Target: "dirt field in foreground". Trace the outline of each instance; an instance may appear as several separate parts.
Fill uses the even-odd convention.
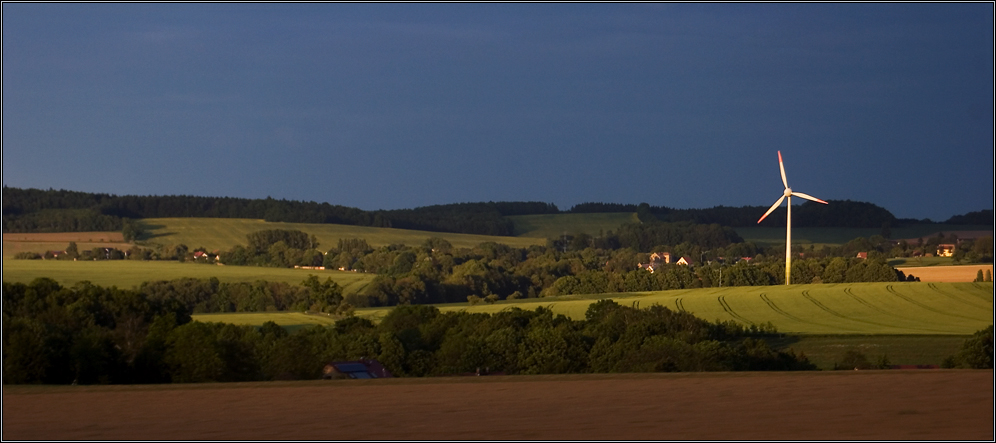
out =
[[[973,282],[977,276],[977,271],[982,270],[984,274],[986,270],[993,271],[993,265],[989,264],[977,264],[975,265],[945,266],[905,267],[897,267],[896,269],[903,272],[906,275],[912,275],[919,278],[924,282]]]
[[[4,387],[2,439],[171,440],[227,439],[244,440],[320,439],[324,440],[589,439],[788,439],[993,440],[993,370],[895,370],[803,373],[720,373],[619,375],[483,377],[286,382],[238,384],[96,387]]]

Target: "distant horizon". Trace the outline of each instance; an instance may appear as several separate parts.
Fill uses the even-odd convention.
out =
[[[554,204],[560,212],[565,212],[580,204],[595,203],[630,205],[639,205],[643,203],[658,207],[664,207],[675,210],[684,210],[707,209],[719,207],[765,207],[765,205],[717,205],[701,207],[675,207],[664,204],[656,204],[648,202],[639,202],[585,201],[565,206],[552,202],[546,202],[539,200],[485,200],[442,203],[408,207],[368,209],[361,207],[342,204],[329,201],[307,200],[269,196],[263,197],[241,197],[221,195],[191,194],[124,194],[101,192],[82,191],[69,189],[41,188],[27,188],[3,184],[3,188],[34,189],[44,191],[55,191],[76,192],[94,194],[104,194],[119,197],[127,196],[150,197],[185,196],[207,198],[228,198],[254,200],[256,199],[263,200],[270,198],[277,200],[304,202],[325,203],[332,205],[355,208],[370,212],[404,210],[426,207],[456,204],[515,202],[536,202]],[[890,208],[871,202],[866,202],[858,200],[840,199],[833,199],[829,201],[848,201],[873,204],[890,212],[899,220],[914,220],[918,221],[929,220],[935,223],[941,223],[953,217],[986,210],[993,211],[989,208],[982,208],[951,215],[943,219],[934,219],[927,217],[904,217],[896,216]],[[793,203],[793,206],[802,206],[805,201]],[[779,207],[784,208],[784,203]]]

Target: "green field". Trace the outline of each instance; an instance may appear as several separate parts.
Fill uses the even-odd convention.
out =
[[[782,350],[787,349],[804,353],[811,362],[821,369],[828,370],[834,368],[834,364],[842,361],[845,353],[851,349],[864,355],[871,364],[876,364],[884,356],[892,365],[914,365],[927,364],[940,365],[947,357],[957,354],[968,336],[960,335],[798,335],[771,339],[767,340],[773,348]]]
[[[844,244],[858,237],[869,237],[881,234],[881,229],[877,228],[804,228],[798,227],[792,229],[792,237],[793,245],[813,244],[817,246],[828,245],[832,246]],[[964,231],[992,231],[992,226],[980,225],[917,224],[906,227],[891,228],[891,239],[903,239],[916,238],[941,232]],[[742,227],[733,229],[745,240],[763,246],[784,245],[785,239],[785,228],[759,227]]]
[[[530,310],[543,306],[575,319],[582,319],[589,304],[598,299],[610,298],[623,305],[645,307],[657,304],[676,310],[685,310],[707,320],[732,320],[746,325],[770,322],[782,333],[797,335],[882,335],[961,336],[971,334],[993,323],[993,283],[911,283],[901,282],[719,288],[582,296],[569,296],[509,301],[471,306],[466,303],[437,305],[443,311],[461,311],[494,313],[513,306]],[[259,325],[268,320],[271,313],[238,314],[239,323]],[[361,308],[356,311],[358,316],[378,321],[392,308]],[[323,324],[316,321],[309,324]]]
[[[639,223],[635,213],[593,213],[591,214],[556,214],[509,216],[514,224],[514,234],[519,237],[550,238],[556,238],[566,234],[571,235],[583,232],[594,236],[601,232],[616,231],[624,223]]]
[[[211,218],[159,218],[142,220],[142,225],[146,232],[140,240],[145,243],[174,244],[185,244],[191,249],[202,246],[209,250],[226,250],[236,245],[247,243],[247,234],[260,230],[277,229],[300,230],[317,237],[320,251],[336,247],[339,239],[348,238],[363,238],[373,247],[395,244],[418,245],[431,237],[444,238],[456,247],[464,247],[471,248],[483,242],[496,242],[515,247],[525,247],[545,244],[545,238],[507,237],[463,234],[332,224],[275,223],[249,219]]]
[[[374,278],[374,274],[363,273],[246,266],[221,266],[205,264],[181,263],[174,261],[137,261],[129,260],[95,261],[33,260],[5,260],[3,262],[3,281],[27,283],[39,277],[50,277],[66,287],[85,280],[101,286],[116,286],[120,288],[136,287],[145,281],[166,280],[188,277],[206,279],[214,276],[223,282],[249,282],[261,280],[299,284],[311,274],[323,279],[330,277],[344,288],[345,293],[356,293]]]

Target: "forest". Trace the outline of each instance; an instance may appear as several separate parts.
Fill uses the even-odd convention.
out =
[[[532,311],[513,309],[497,314],[442,313],[432,306],[402,306],[394,309],[377,325],[352,315],[329,327],[316,326],[290,333],[270,321],[260,328],[227,324],[191,322],[189,304],[174,297],[160,297],[162,293],[99,287],[83,282],[67,289],[48,279],[39,279],[27,285],[3,283],[3,383],[100,384],[318,379],[325,362],[375,357],[397,376],[456,375],[482,369],[509,374],[549,374],[606,372],[777,370],[815,369],[804,356],[773,350],[760,338],[778,334],[770,325],[745,328],[733,322],[712,323],[658,306],[640,310],[606,300],[592,304],[584,320],[575,321],[542,308]],[[294,290],[313,293],[307,284]]]
[[[238,218],[261,219],[272,222],[327,223],[501,236],[513,236],[514,224],[510,216],[567,213],[636,212],[643,221],[651,219],[674,223],[717,224],[728,227],[755,226],[758,218],[768,208],[756,206],[730,207],[720,206],[704,209],[676,209],[646,204],[582,203],[562,212],[553,203],[533,202],[490,202],[445,204],[406,209],[369,211],[333,204],[268,198],[260,199],[190,196],[123,196],[62,190],[21,189],[3,186],[3,232],[54,232],[117,231],[125,228],[127,220],[145,218],[186,217]],[[806,203],[795,209],[793,224],[797,227],[856,227],[885,229],[919,221],[908,219],[898,219],[885,209],[870,203],[831,200],[829,205]],[[982,210],[952,217],[947,223],[992,224],[992,210]],[[785,220],[770,216],[760,226],[783,227]]]

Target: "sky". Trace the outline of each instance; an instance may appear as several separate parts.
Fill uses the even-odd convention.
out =
[[[770,205],[782,194],[776,155],[781,150],[790,187],[818,198],[872,202],[899,217],[936,220],[994,207],[994,3],[930,4],[809,3],[617,4],[270,4],[132,3],[2,4],[2,170],[4,186],[135,195],[198,195],[318,201],[373,210],[480,201],[543,201],[565,209],[582,202],[647,203],[675,208]]]

